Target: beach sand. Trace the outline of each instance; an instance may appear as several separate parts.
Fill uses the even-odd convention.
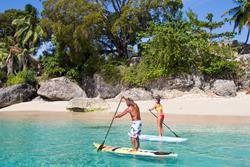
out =
[[[220,97],[210,97],[196,94],[192,95],[191,94],[176,98],[172,99],[165,99],[161,101],[164,107],[164,111],[166,114],[166,119],[169,124],[184,123],[213,123],[246,124],[250,124],[250,95],[246,95],[243,91],[242,93],[238,93],[237,97],[230,98]],[[107,100],[109,107],[107,110],[88,113],[79,113],[69,112],[67,109],[68,102],[66,101],[51,102],[37,101],[22,103],[14,105],[4,108],[0,109],[0,118],[18,119],[23,118],[46,119],[50,120],[51,119],[75,120],[90,121],[96,120],[102,122],[109,122],[113,115],[116,110],[118,103],[117,98],[112,100]],[[154,105],[155,101],[153,100],[146,101],[136,101],[140,108],[142,115],[142,119],[149,122],[155,122],[154,116],[149,113],[148,110],[150,108]],[[126,107],[126,103],[122,103],[118,111],[118,112],[122,112]],[[118,121],[122,122],[126,122],[130,120],[129,116],[126,116]]]

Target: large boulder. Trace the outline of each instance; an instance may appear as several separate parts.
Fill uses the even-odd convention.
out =
[[[168,99],[180,97],[184,95],[185,93],[185,92],[174,89],[172,90],[165,89],[161,90],[156,89],[152,89],[153,97],[155,97],[159,96],[164,99]]]
[[[245,72],[244,75],[243,75],[239,78],[238,82],[237,86],[238,84],[239,89],[246,89],[250,87],[250,54],[239,54],[235,60],[239,62],[240,62],[241,66],[241,70],[242,68]]]
[[[142,88],[133,88],[125,91],[121,91],[121,93],[115,97],[117,98],[115,99],[120,99],[122,95],[123,96],[127,98],[130,98],[134,100],[150,100],[154,97],[152,97],[152,93]]]
[[[163,90],[165,89],[166,90],[176,89],[186,91],[184,90],[189,90],[193,87],[195,83],[192,76],[190,75],[182,75],[184,76],[180,76],[172,77],[167,79],[165,78],[160,78],[154,81],[153,81],[147,85],[146,86],[147,89],[150,90],[154,89]],[[199,85],[199,83],[196,84]]]
[[[86,95],[84,91],[76,84],[70,81],[68,78],[64,77],[59,77],[61,78],[54,78],[40,83],[40,87],[38,90],[38,95],[47,99],[54,101],[67,101],[77,97],[86,97]]]
[[[235,81],[229,80],[216,80],[213,84],[212,89],[211,89],[216,95],[223,96],[236,96],[236,86],[234,82]]]
[[[104,100],[99,98],[73,98],[75,99],[71,99],[68,104],[67,109],[74,111],[87,111],[104,110],[109,108],[109,107],[108,103]]]
[[[32,86],[25,84],[17,84],[19,85],[9,86],[11,87],[1,88],[0,91],[0,108],[8,106],[14,104],[28,101],[32,99],[36,96],[36,91]]]
[[[83,79],[82,84],[82,86],[86,92],[89,98],[90,97],[97,97],[105,99],[112,98],[116,97],[121,91],[125,89],[122,85],[118,84],[111,84],[106,82],[103,77],[99,74],[94,74],[93,78],[87,77],[87,76]]]

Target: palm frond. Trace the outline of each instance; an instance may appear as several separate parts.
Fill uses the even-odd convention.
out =
[[[26,35],[22,43],[24,46],[32,36],[33,35],[33,31],[31,30],[29,30]]]

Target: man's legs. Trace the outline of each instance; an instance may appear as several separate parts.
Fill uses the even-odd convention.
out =
[[[132,147],[132,151],[135,151],[136,149],[135,142],[135,138],[131,137]]]
[[[132,151],[137,151],[140,147],[139,137],[135,138],[131,137],[132,145]]]
[[[136,149],[137,151],[140,147],[139,137],[137,137],[136,139],[137,147],[136,145]]]

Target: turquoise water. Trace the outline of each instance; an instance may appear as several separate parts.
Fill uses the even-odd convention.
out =
[[[100,152],[97,153],[92,144],[94,142],[102,142],[109,124],[109,122],[95,123],[87,123],[82,121],[56,120],[52,121],[23,119],[21,120],[12,120],[0,119],[0,166],[63,166],[67,167],[72,166],[85,166],[112,167],[123,166],[138,167],[153,166],[162,167],[164,166],[175,167],[245,167],[250,166],[250,127],[246,125],[182,125],[176,125],[172,127],[180,136],[186,137],[190,140],[186,143],[176,144],[171,144],[152,142],[141,142],[141,147],[147,149],[176,152],[179,155],[177,159],[156,159],[140,158],[121,156]],[[129,124],[115,122],[107,139],[106,144],[116,146],[130,146],[130,141],[127,135],[129,128]],[[153,124],[144,125],[144,134],[155,134],[155,128]]]

